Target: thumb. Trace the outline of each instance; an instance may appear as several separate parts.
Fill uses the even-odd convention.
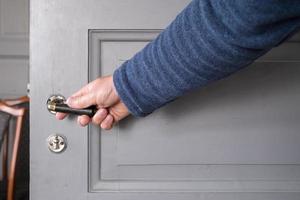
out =
[[[123,104],[120,100],[118,103],[109,108],[109,114],[113,116],[114,120],[114,122],[117,122],[121,120],[129,115],[129,112],[127,108],[124,103]]]
[[[72,96],[68,98],[66,102],[70,107],[80,109],[80,108],[84,108],[88,107],[92,105],[96,105],[96,98],[94,94],[90,93],[86,93],[86,94],[79,96]]]

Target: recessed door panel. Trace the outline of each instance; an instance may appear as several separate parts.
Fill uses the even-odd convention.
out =
[[[255,181],[254,180],[274,181],[292,177],[298,179],[294,174],[300,174],[300,156],[296,152],[300,151],[300,138],[299,129],[300,109],[296,106],[300,99],[298,90],[300,70],[298,63],[275,62],[284,60],[286,56],[278,53],[279,49],[275,49],[248,68],[228,78],[201,89],[175,101],[145,118],[141,119],[130,117],[119,123],[109,134],[94,127],[90,128],[90,187],[92,191],[113,190],[149,190],[153,191],[166,190],[200,190],[204,181],[228,181],[229,186],[233,180]],[[160,32],[153,30],[94,30],[89,33],[90,41],[90,80],[102,75],[111,74],[115,69],[141,49]],[[287,43],[283,48],[295,45],[295,43]],[[246,186],[251,189],[255,188],[256,183]],[[217,185],[216,188],[221,189],[226,186]]]

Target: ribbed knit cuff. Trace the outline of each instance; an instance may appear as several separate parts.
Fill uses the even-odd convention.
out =
[[[121,100],[126,106],[131,114],[136,117],[143,117],[149,114],[144,112],[143,111],[139,106],[137,102],[137,99],[135,98],[133,90],[130,85],[130,80],[128,80],[126,73],[126,66],[124,66],[128,63],[126,61],[123,65],[116,70],[114,71],[113,78],[114,85]]]

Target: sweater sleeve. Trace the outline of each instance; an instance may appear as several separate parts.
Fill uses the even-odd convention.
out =
[[[113,74],[114,84],[119,96],[134,116],[145,116],[158,108],[192,90],[228,76],[246,66],[297,31],[300,25],[300,2],[296,0],[202,0],[193,0],[159,36],[129,60],[119,67]]]

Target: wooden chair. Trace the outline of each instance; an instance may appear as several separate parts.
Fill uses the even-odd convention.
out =
[[[7,157],[8,149],[7,151],[8,143],[8,138],[9,137],[5,136],[5,141],[3,144],[3,163],[5,163],[6,164],[3,168],[3,175],[6,175],[7,183],[7,200],[13,200],[14,192],[15,177],[16,169],[16,165],[20,140],[23,120],[26,109],[25,108],[21,108],[15,107],[19,104],[29,102],[29,98],[27,97],[20,97],[22,98],[15,99],[11,99],[1,100],[0,103],[0,111],[10,114],[11,116],[16,117],[16,123],[15,132],[12,150],[12,154],[10,160],[10,166],[8,171],[7,172]]]
[[[29,97],[27,96],[23,96],[18,98],[12,99],[3,99],[2,101],[9,106],[14,106],[24,103],[28,103],[29,101]]]

